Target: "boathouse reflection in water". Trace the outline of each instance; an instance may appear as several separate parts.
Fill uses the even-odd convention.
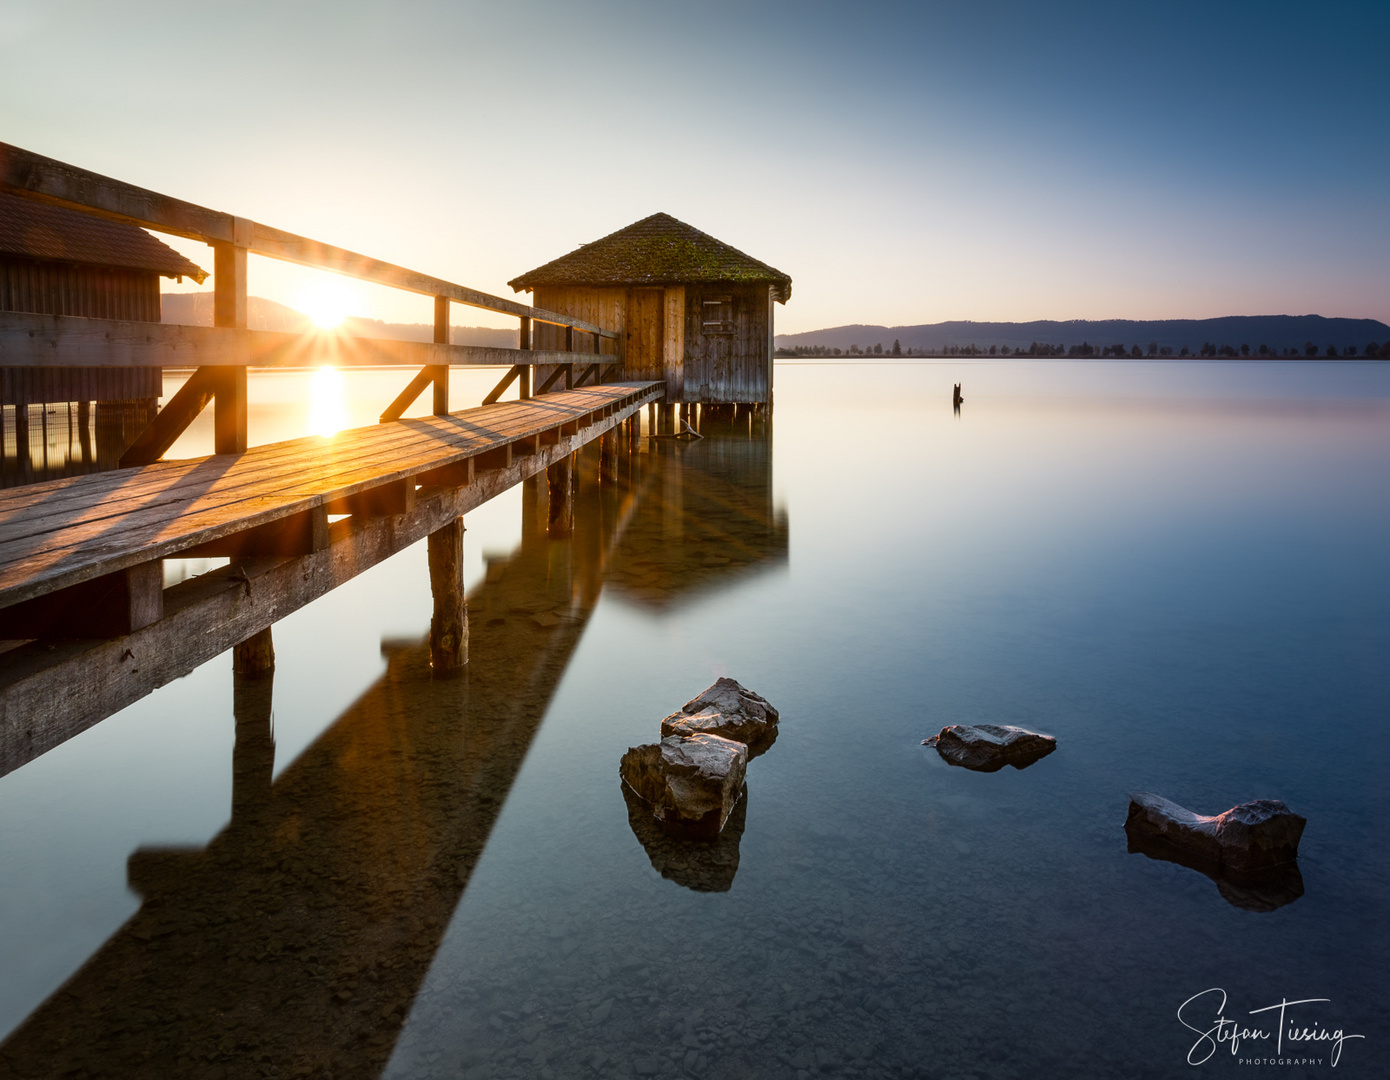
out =
[[[769,439],[763,432],[621,455],[618,485],[597,484],[597,454],[582,454],[572,535],[558,541],[547,536],[544,483],[529,480],[523,487],[523,536],[513,555],[489,563],[485,581],[470,595],[470,662],[462,678],[432,678],[427,640],[383,644],[387,672],[273,782],[272,675],[236,676],[232,820],[204,849],[139,848],[128,859],[128,883],[143,898],[140,910],[0,1047],[0,1056],[11,1076],[291,1076],[375,1077],[382,1072],[485,843],[608,576],[615,573],[643,603],[668,604],[686,590],[713,585],[720,572],[786,558],[787,525],[771,516]],[[699,546],[728,543],[736,551],[725,564],[710,565]],[[723,858],[728,882],[737,866],[737,835],[731,820],[732,863]],[[667,874],[694,887],[711,876]]]

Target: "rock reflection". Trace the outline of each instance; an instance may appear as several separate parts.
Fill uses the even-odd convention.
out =
[[[717,838],[708,842],[676,838],[666,834],[652,813],[651,806],[634,793],[626,783],[619,783],[627,806],[629,825],[643,847],[653,867],[664,878],[697,892],[726,892],[730,890],[739,865],[740,842],[745,828],[749,789],[746,785]]]
[[[1128,852],[1142,854],[1152,859],[1174,863],[1196,871],[1211,879],[1224,899],[1237,908],[1260,912],[1273,911],[1294,901],[1304,895],[1304,886],[1297,863],[1289,863],[1256,873],[1241,874],[1215,866],[1182,848],[1127,828]]]

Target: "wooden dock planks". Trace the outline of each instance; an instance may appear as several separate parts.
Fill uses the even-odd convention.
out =
[[[341,432],[330,440],[314,437],[258,447],[240,455],[223,455],[56,480],[0,493],[0,609],[141,563],[170,556],[388,485],[411,481],[445,467],[479,458],[513,446],[534,453],[550,432],[575,431],[611,410],[646,401],[661,387],[650,383],[610,383],[473,409],[445,416],[416,419]]]

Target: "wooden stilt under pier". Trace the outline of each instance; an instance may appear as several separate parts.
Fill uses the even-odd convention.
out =
[[[450,674],[463,668],[468,662],[468,621],[463,578],[463,546],[464,524],[460,516],[428,536],[428,560],[434,607],[430,631],[431,667],[437,675]]]

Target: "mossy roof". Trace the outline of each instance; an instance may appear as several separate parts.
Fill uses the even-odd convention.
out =
[[[41,203],[0,191],[0,253],[30,258],[149,271],[168,277],[188,276],[200,283],[209,275],[201,268],[139,227],[96,217],[71,209]]]
[[[669,285],[722,282],[739,283],[768,282],[774,286],[774,298],[783,303],[790,298],[792,282],[790,276],[667,214],[659,212],[515,278],[508,283],[515,291],[531,290],[538,286]]]

